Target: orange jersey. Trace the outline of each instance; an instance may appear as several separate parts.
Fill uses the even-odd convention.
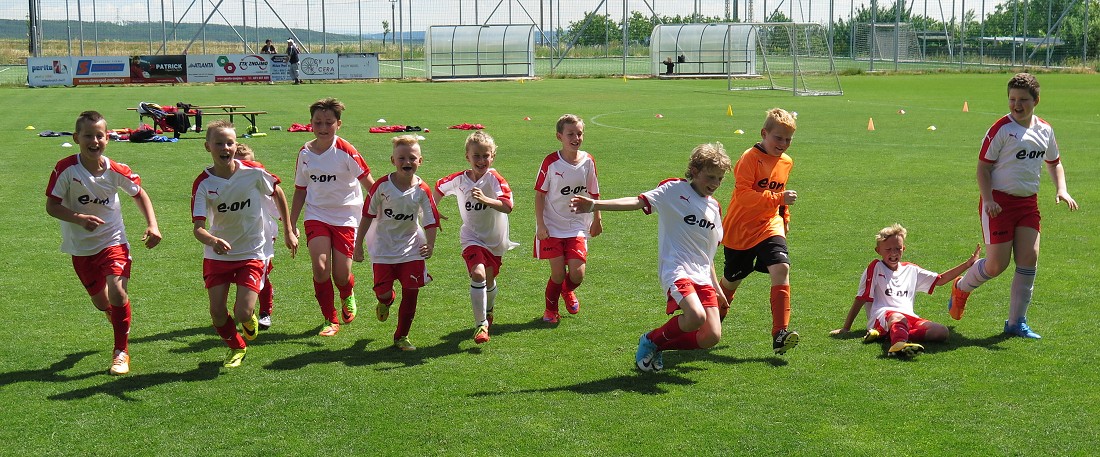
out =
[[[723,220],[724,236],[721,244],[731,249],[746,250],[773,236],[786,236],[785,224],[789,221],[789,208],[783,204],[782,192],[786,189],[786,184],[794,161],[785,153],[779,157],[771,156],[755,145],[743,153],[734,166],[735,187],[727,211]]]

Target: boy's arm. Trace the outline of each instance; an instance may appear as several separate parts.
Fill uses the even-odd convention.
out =
[[[142,187],[137,194],[133,196],[135,202],[139,211],[146,220],[147,226],[143,234],[142,239],[146,247],[150,249],[158,245],[162,239],[161,235],[151,200]]]
[[[291,210],[290,208],[289,226],[297,237],[298,236],[297,223],[298,221],[307,196],[307,188],[295,186],[295,190],[292,199]],[[289,230],[287,233],[291,233]]]
[[[865,304],[866,303],[856,298],[850,308],[844,322],[843,327],[831,331],[829,335],[837,335],[849,332],[854,321]]]
[[[594,200],[590,198],[581,196],[576,196],[570,199],[570,206],[574,213],[585,213],[590,212],[597,213],[601,210],[618,211],[627,211],[640,209],[644,207],[644,201],[639,197],[625,197],[609,200]]]
[[[64,205],[61,201],[54,198],[47,197],[46,205],[45,206],[47,214],[60,220],[78,225],[82,227],[89,232],[106,222],[97,216],[75,212]]]
[[[979,159],[977,167],[976,178],[980,193],[982,204],[982,212],[987,214],[991,217],[996,217],[1001,211],[1000,205],[994,201],[992,191],[992,178],[993,164]]]
[[[471,193],[472,197],[479,202],[497,211],[507,214],[511,213],[512,209],[513,209],[510,201],[506,202],[505,200],[490,198],[485,195],[480,188],[474,187]],[[443,197],[436,189],[436,201]]]
[[[437,233],[437,226],[433,226],[425,229],[426,244],[420,247],[420,254],[425,260],[430,259],[434,251],[434,246]]]
[[[204,219],[194,221],[193,233],[196,239],[205,245],[213,247],[216,254],[222,255],[227,253],[232,248],[226,241],[211,234],[206,228]]]
[[[593,221],[590,227],[589,232],[592,237],[595,237],[601,234],[603,230],[602,219],[602,213],[598,210],[593,210]]]
[[[1070,195],[1067,190],[1065,179],[1064,169],[1060,160],[1055,163],[1047,163],[1047,168],[1056,189],[1056,204],[1065,201],[1071,211],[1077,210],[1078,206],[1076,202]]]
[[[375,178],[373,178],[372,174],[368,171],[365,176],[362,177],[358,180],[363,187],[364,193],[368,193],[373,186],[375,182]]]
[[[371,226],[373,218],[363,215],[356,233],[354,245],[353,261],[358,262],[362,262],[365,260],[364,249],[364,243],[365,235]]]
[[[935,286],[939,286],[950,283],[952,281],[976,263],[980,257],[981,245],[978,244],[975,251],[969,259],[949,270],[940,274],[940,278],[934,282]]]
[[[280,215],[280,219],[283,226],[285,244],[290,251],[291,257],[294,258],[298,247],[298,238],[289,221],[289,209],[285,197],[285,193],[279,185],[274,186],[273,198]]]
[[[548,238],[549,234],[544,222],[544,211],[546,203],[545,198],[546,198],[545,193],[537,190],[534,201],[534,209],[536,220],[536,238],[540,240]]]

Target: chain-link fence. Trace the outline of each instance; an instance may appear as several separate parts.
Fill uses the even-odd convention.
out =
[[[288,37],[300,43],[306,53],[374,52],[379,54],[381,78],[418,78],[424,76],[424,32],[432,25],[531,24],[536,28],[535,75],[648,75],[653,71],[649,56],[650,34],[656,24],[715,22],[816,22],[827,28],[839,71],[1031,66],[1082,66],[1095,68],[1100,44],[1100,0],[904,0],[890,1],[797,0],[224,0],[29,0],[0,6],[0,82],[25,81],[25,59],[29,56],[242,53],[258,53],[266,40],[272,40],[281,53]]]

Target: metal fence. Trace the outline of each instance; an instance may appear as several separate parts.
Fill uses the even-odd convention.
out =
[[[649,33],[657,23],[733,22],[817,22],[827,27],[839,71],[1028,66],[1096,68],[1100,37],[1100,0],[857,0],[278,0],[30,0],[0,5],[0,41],[9,42],[0,48],[0,82],[20,81],[26,56],[61,56],[257,52],[268,38],[282,51],[288,37],[298,41],[306,52],[378,52],[381,57],[380,73],[383,78],[418,78],[424,76],[423,32],[433,25],[532,24],[536,27],[536,75],[649,75]]]

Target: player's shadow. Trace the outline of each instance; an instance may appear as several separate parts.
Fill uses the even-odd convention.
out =
[[[987,349],[993,351],[1001,351],[1006,349],[999,344],[1014,337],[1004,333],[998,333],[984,337],[978,338],[973,338],[959,332],[953,327],[949,327],[951,333],[946,341],[942,343],[934,343],[924,344],[926,352],[930,353],[950,351],[970,347],[975,347]]]
[[[588,395],[594,395],[618,392],[628,392],[649,395],[656,395],[668,393],[666,386],[676,385],[681,386],[693,385],[697,382],[680,374],[702,369],[698,368],[683,367],[676,370],[667,370],[655,373],[644,373],[638,372],[616,376],[609,378],[596,380],[561,386],[532,389],[511,390],[498,392],[474,392],[469,395],[473,397],[481,397],[522,393],[570,392]]]
[[[175,330],[131,339],[131,343],[157,342],[170,341],[181,343],[181,347],[172,348],[167,351],[176,354],[198,353],[219,348],[225,347],[225,344],[211,325]],[[297,333],[273,332],[261,331],[256,341],[247,343],[261,345],[267,343],[274,343],[297,342],[311,346],[321,346],[319,342],[311,341],[312,337],[316,334],[316,330],[308,330]]]
[[[79,362],[86,357],[98,353],[94,351],[83,351],[66,355],[60,360],[45,368],[16,371],[0,374],[0,388],[10,384],[25,382],[66,382],[93,377],[103,373],[99,372],[93,372],[76,375],[68,375],[61,373],[73,368]]]
[[[695,361],[708,361],[716,364],[729,365],[734,365],[750,363],[761,363],[769,365],[776,368],[787,366],[788,363],[786,359],[776,356],[739,358],[716,353],[715,350],[727,348],[729,346],[716,346],[710,350],[700,351],[671,351],[665,352],[665,358],[666,370],[673,369],[677,369],[675,364],[682,363],[689,363]]]
[[[194,369],[182,372],[162,372],[143,374],[133,374],[115,378],[110,382],[49,396],[49,400],[75,400],[84,399],[99,394],[109,395],[125,401],[138,401],[128,393],[146,389],[150,387],[181,382],[192,382],[213,380],[219,375],[221,363],[217,362],[202,362]]]

